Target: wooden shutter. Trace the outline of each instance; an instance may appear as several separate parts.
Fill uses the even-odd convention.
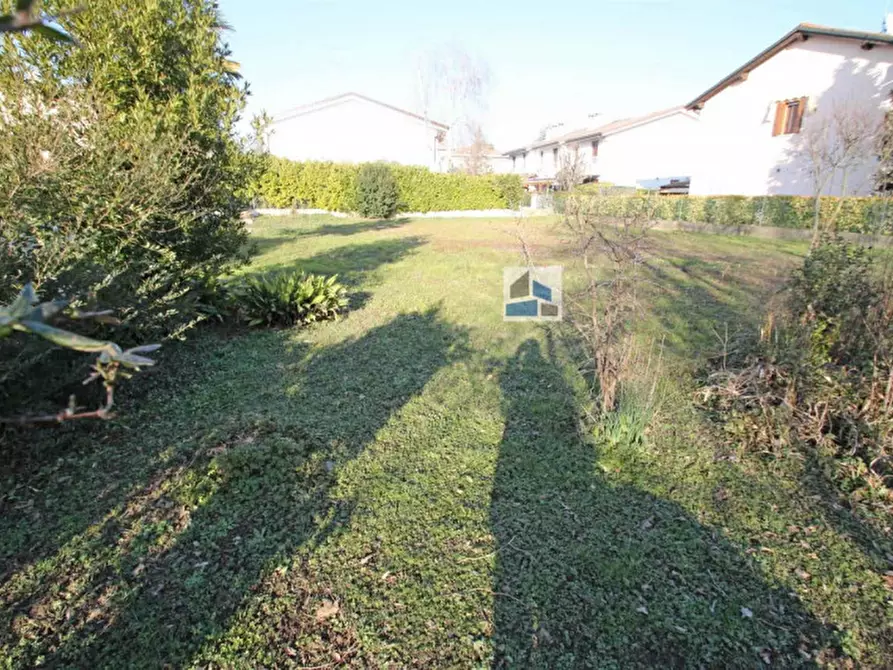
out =
[[[808,97],[801,97],[798,102],[795,112],[795,117],[791,129],[791,133],[799,133],[802,126],[802,122],[808,101]]]
[[[777,136],[783,134],[787,106],[785,101],[780,101],[776,103],[775,115],[772,133],[772,136]]]

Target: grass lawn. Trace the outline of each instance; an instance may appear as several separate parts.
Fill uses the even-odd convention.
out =
[[[558,331],[538,325],[502,322],[502,267],[521,262],[508,221],[448,220],[347,221],[321,217],[261,219],[252,225],[258,252],[250,271],[291,267],[340,275],[352,290],[352,309],[344,319],[303,330],[227,331],[207,327],[158,353],[160,365],[126,387],[116,422],[24,430],[0,460],[0,667],[328,667],[567,668],[828,666],[889,668],[893,654],[890,528],[860,521],[839,503],[807,461],[747,455],[725,447],[692,403],[695,373],[721,350],[719,333],[754,332],[766,301],[807,249],[798,243],[676,233],[653,233],[659,254],[641,328],[642,343],[664,341],[658,411],[644,447],[592,448],[576,434],[581,382]],[[554,223],[542,218],[528,225],[535,255],[543,264],[568,262]]]

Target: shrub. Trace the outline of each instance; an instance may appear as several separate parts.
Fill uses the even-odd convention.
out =
[[[765,196],[757,197],[735,196],[661,196],[653,209],[654,219],[731,226],[745,226],[760,225],[800,229],[812,229],[814,216],[814,200],[808,197],[790,196]],[[882,198],[860,197],[835,198],[827,197],[821,199],[821,220],[827,222],[832,230],[871,234],[893,234],[893,211],[888,212],[888,202]],[[594,207],[602,216],[622,217],[639,207],[641,202],[653,200],[653,195],[619,195],[587,185],[574,190],[576,195],[591,195]]]
[[[893,299],[889,271],[880,271],[875,256],[858,247],[827,237],[813,250],[792,278],[791,289],[781,307],[768,315],[759,346],[738,370],[714,372],[712,382],[701,391],[706,406],[718,413],[731,440],[752,450],[783,455],[787,449],[802,450],[815,459],[833,482],[854,501],[890,508],[893,497],[893,348]]]
[[[304,325],[323,320],[332,319],[347,305],[346,290],[337,280],[337,276],[326,277],[291,271],[249,276],[234,280],[226,286],[226,302],[236,317],[252,326],[263,325]]]
[[[371,163],[362,165],[357,176],[356,195],[356,202],[357,210],[361,216],[368,218],[388,219],[396,213],[398,206],[398,194],[396,181],[390,167],[382,163]]]
[[[58,21],[80,44],[42,42],[37,35],[0,36],[0,88],[6,101],[0,132],[0,269],[7,280],[0,288],[0,300],[9,300],[28,281],[45,297],[67,296],[77,303],[114,305],[124,327],[118,335],[124,340],[175,338],[196,322],[194,289],[205,277],[223,272],[235,264],[246,239],[237,215],[242,206],[238,194],[252,168],[235,139],[235,124],[245,99],[245,89],[234,73],[227,46],[221,38],[219,11],[211,0],[162,0],[148,4],[139,0],[95,0],[81,13],[69,13]],[[47,1],[42,6],[51,14],[68,3]]]

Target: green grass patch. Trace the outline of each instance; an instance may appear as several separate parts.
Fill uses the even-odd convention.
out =
[[[762,305],[807,250],[799,243],[655,232],[658,249],[641,330],[642,343],[665,340],[655,418],[633,450],[619,443],[593,447],[576,432],[582,382],[555,330],[501,321],[502,267],[521,261],[507,221],[398,220],[384,223],[295,216],[252,223],[258,253],[247,273],[289,268],[341,276],[352,292],[352,309],[343,319],[302,329],[232,333],[209,328],[158,353],[159,366],[125,388],[117,422],[5,433],[0,471],[0,667],[544,667],[741,667],[825,665],[883,667],[891,657],[889,537],[866,529],[823,488],[806,462],[724,452],[690,402],[695,372],[722,350],[716,332],[748,332],[759,323]],[[531,245],[543,263],[570,263],[552,220],[530,222]]]

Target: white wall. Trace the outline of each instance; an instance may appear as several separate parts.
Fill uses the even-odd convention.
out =
[[[859,41],[814,36],[790,46],[750,72],[746,80],[728,87],[706,102],[700,114],[703,133],[696,167],[692,172],[691,193],[703,195],[739,194],[744,195],[813,195],[813,186],[801,151],[808,128],[819,124],[842,106],[858,106],[879,122],[882,118],[882,109],[889,94],[893,47],[878,45],[871,50],[863,50]],[[810,97],[801,134],[772,136],[776,101],[798,98]],[[873,159],[869,152],[849,180],[847,194],[866,194],[870,192]],[[842,185],[839,180],[826,189],[825,194],[841,195]]]
[[[635,186],[641,181],[690,175],[698,163],[692,149],[696,144],[701,122],[689,114],[681,112],[605,137],[599,145],[598,153],[590,172],[599,175],[599,180],[622,186]],[[587,142],[586,154],[591,156],[591,149]]]
[[[348,98],[330,106],[295,117],[274,123],[269,145],[273,155],[296,160],[323,160],[354,163],[380,160],[429,167],[435,166],[435,138],[438,130],[429,126],[426,133],[424,122],[402,113],[362,99]]]
[[[635,186],[637,181],[689,175],[697,163],[692,148],[697,142],[700,123],[695,115],[681,111],[666,117],[657,119],[605,137],[600,140],[597,157],[592,156],[592,140],[588,139],[565,144],[560,148],[557,163],[553,160],[553,145],[528,151],[526,163],[521,155],[516,158],[514,172],[520,174],[534,173],[540,177],[555,177],[562,164],[562,155],[576,150],[582,159],[584,175],[598,175],[600,180],[620,185]],[[540,164],[540,151],[544,153]]]

